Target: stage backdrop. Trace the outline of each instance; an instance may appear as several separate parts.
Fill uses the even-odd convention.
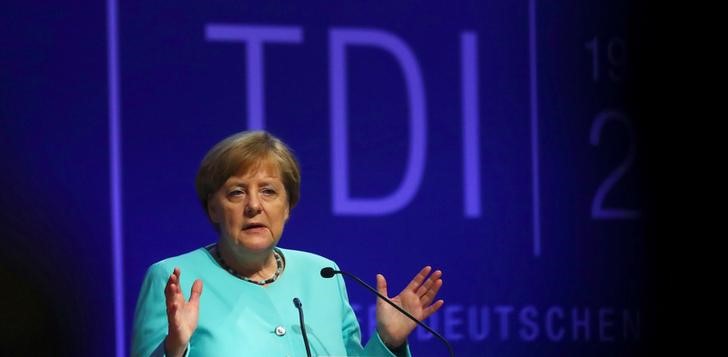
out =
[[[134,307],[145,271],[152,263],[214,242],[217,238],[196,198],[193,181],[200,161],[211,145],[234,132],[264,128],[291,145],[302,166],[302,192],[279,246],[313,252],[333,259],[344,269],[374,284],[375,273],[387,276],[392,296],[425,264],[444,271],[443,308],[426,321],[452,343],[457,356],[619,356],[638,354],[644,341],[646,300],[645,200],[642,194],[640,120],[625,102],[633,75],[630,32],[634,23],[628,1],[472,1],[468,2],[258,1],[110,1],[84,26],[99,47],[85,51],[99,59],[83,77],[95,81],[92,98],[67,93],[66,98],[99,109],[92,128],[77,122],[80,132],[74,153],[100,163],[87,172],[98,186],[94,195],[99,219],[76,220],[98,234],[75,253],[81,275],[93,270],[96,278],[79,278],[78,287],[104,301],[85,322],[99,325],[87,329],[98,343],[79,348],[88,353],[128,355]],[[349,295],[367,340],[374,326],[374,296],[349,280]],[[413,353],[419,356],[446,356],[446,347],[420,328],[409,338]],[[78,63],[67,76],[86,71]],[[53,27],[73,26],[55,18]],[[78,170],[76,165],[55,170]]]

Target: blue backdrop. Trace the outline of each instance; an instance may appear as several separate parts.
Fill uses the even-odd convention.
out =
[[[173,1],[142,2],[111,0],[73,5],[43,5],[6,1],[0,14],[0,124],[3,250],[0,271],[17,293],[2,297],[16,306],[3,328],[3,351],[13,353],[30,350],[55,355],[127,355],[134,307],[144,271],[151,263],[216,241],[215,235],[197,201],[192,183],[200,160],[213,143],[239,130],[265,128],[291,145],[302,165],[302,200],[292,213],[280,245],[314,252],[336,260],[341,267],[373,283],[376,272],[387,276],[392,292],[397,291],[426,263],[444,271],[443,308],[427,322],[452,342],[457,356],[625,356],[645,353],[652,334],[651,215],[643,135],[649,127],[640,115],[638,98],[640,9],[626,1],[499,1],[374,3],[369,2]],[[357,285],[347,285],[366,339],[373,327],[373,297]],[[446,348],[419,329],[411,337],[412,351],[419,356],[444,356]],[[33,344],[39,336],[55,342],[44,348]]]

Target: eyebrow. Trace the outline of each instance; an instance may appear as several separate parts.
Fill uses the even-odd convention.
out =
[[[235,178],[231,178],[226,181],[225,185],[235,185],[246,186],[246,188],[249,184],[245,181],[241,179]],[[275,187],[275,179],[282,185],[283,185],[282,180],[281,182],[278,178],[272,178],[274,179],[261,180],[261,185],[274,185]]]

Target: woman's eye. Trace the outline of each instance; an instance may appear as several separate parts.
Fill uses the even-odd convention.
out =
[[[244,194],[244,191],[239,189],[235,189],[237,190],[230,191],[229,194],[231,196],[235,197],[240,196]]]
[[[262,190],[263,195],[272,196],[276,194],[276,191],[274,189],[268,188],[266,188]]]

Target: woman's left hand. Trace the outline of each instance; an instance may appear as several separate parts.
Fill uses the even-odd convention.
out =
[[[428,277],[431,271],[431,266],[426,266],[416,275],[400,294],[390,299],[396,304],[421,321],[427,318],[435,312],[444,304],[444,300],[433,301],[443,283],[441,279],[442,271],[437,270]],[[398,348],[406,342],[407,338],[417,325],[416,323],[378,297],[376,307],[377,331],[385,344],[391,349]],[[380,294],[388,297],[386,280],[383,275],[377,274],[377,289]]]

